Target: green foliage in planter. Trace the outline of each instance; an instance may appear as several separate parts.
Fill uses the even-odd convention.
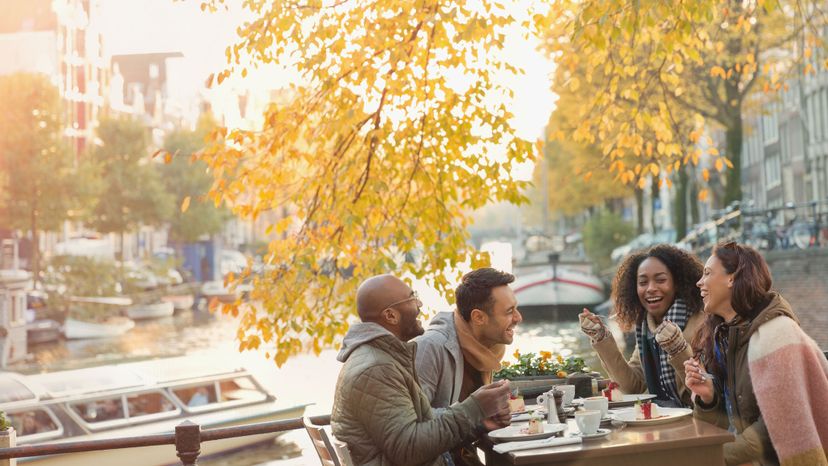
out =
[[[10,423],[6,417],[6,416],[5,412],[1,411],[0,412],[0,431],[5,431],[12,427],[11,423]]]
[[[541,351],[538,354],[532,353],[521,354],[517,349],[513,355],[518,360],[514,364],[504,361],[500,370],[494,373],[494,378],[499,379],[509,379],[517,377],[530,376],[552,376],[563,378],[574,373],[583,372],[589,372],[589,369],[582,358],[572,356],[565,358],[561,355],[553,356],[551,352]]]

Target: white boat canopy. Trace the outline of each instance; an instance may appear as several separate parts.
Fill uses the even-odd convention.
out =
[[[11,403],[33,401],[37,399],[37,395],[28,387],[26,385],[10,374],[0,373],[0,405]]]
[[[148,383],[145,378],[137,373],[122,366],[109,366],[105,367],[96,367],[66,371],[33,375],[28,377],[28,381],[36,383],[42,387],[50,398],[56,398],[80,394],[88,394],[98,392],[144,386]]]

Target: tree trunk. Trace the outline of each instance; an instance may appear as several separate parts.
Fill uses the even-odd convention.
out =
[[[35,289],[36,289],[39,283],[39,275],[40,269],[39,264],[40,256],[39,251],[38,218],[37,206],[31,210],[30,225],[30,230],[32,235],[31,256],[31,262],[30,266],[32,270],[32,277]]]
[[[641,235],[644,231],[644,227],[643,190],[637,187],[634,190],[636,202],[637,212],[637,235]]]
[[[677,171],[678,179],[674,207],[676,237],[676,241],[687,236],[687,204],[688,202],[687,195],[689,180],[687,172],[687,167],[683,166]]]
[[[727,108],[726,141],[725,154],[733,166],[727,170],[724,203],[723,207],[730,205],[733,201],[742,201],[741,161],[743,130],[743,122],[741,110],[741,97],[738,85],[738,81],[735,77],[725,82],[725,94],[727,98]]]
[[[698,197],[698,180],[696,174],[696,170],[694,166],[689,166],[690,171],[689,175],[689,185],[690,193],[688,202],[690,203],[690,210],[691,226],[700,223],[700,215]]]
[[[656,207],[660,205],[660,190],[659,181],[660,181],[658,176],[651,176],[651,198],[650,202],[651,206],[650,218],[651,224],[651,231],[654,235],[658,231],[656,219],[657,213]]]

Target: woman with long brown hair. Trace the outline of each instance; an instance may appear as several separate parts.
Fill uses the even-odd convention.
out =
[[[825,444],[819,439],[828,439],[828,362],[813,340],[802,331],[789,303],[778,293],[771,290],[772,278],[766,262],[755,249],[732,242],[717,245],[705,266],[703,274],[698,283],[708,319],[692,344],[698,356],[685,362],[686,385],[694,394],[695,416],[728,429],[736,435],[735,441],[724,445],[725,462],[729,465],[756,462],[766,465],[785,464],[826,465]]]
[[[703,321],[701,299],[694,284],[702,270],[702,264],[695,256],[674,246],[662,244],[643,252],[630,255],[620,265],[613,282],[612,295],[615,306],[615,318],[623,330],[635,329],[637,343],[630,360],[626,360],[600,318],[586,310],[580,316],[582,331],[590,337],[591,342],[610,378],[617,382],[624,393],[632,394],[648,392],[655,395],[659,405],[671,407],[691,405],[690,392],[684,385],[684,361],[693,355],[688,344]]]

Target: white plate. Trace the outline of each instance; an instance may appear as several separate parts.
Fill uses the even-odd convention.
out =
[[[522,413],[513,413],[511,418],[511,422],[527,422],[530,420],[532,413],[528,412]],[[566,415],[571,417],[575,413],[575,408],[567,407],[563,409]],[[545,419],[547,416],[546,410],[538,410],[534,412],[539,416]]]
[[[634,408],[632,409],[618,410],[614,415],[615,419],[626,423],[629,425],[654,425],[667,423],[675,421],[686,416],[692,415],[693,410],[686,408],[675,408],[659,407],[658,410],[660,417],[654,419],[642,420],[636,419],[636,412]]]
[[[616,408],[621,407],[630,406],[634,405],[637,401],[644,401],[652,399],[656,397],[656,395],[650,394],[623,394],[623,400],[615,401],[608,401],[608,408]]]
[[[644,401],[652,399],[656,397],[656,395],[650,394],[623,394],[623,400],[619,401],[608,401],[608,408],[612,409],[613,408],[632,406],[635,402],[640,400]],[[572,406],[582,406],[584,399],[582,398],[577,398],[572,401]]]
[[[599,428],[596,433],[590,434],[584,434],[580,432],[576,432],[572,433],[572,436],[580,437],[585,440],[596,439],[605,437],[609,435],[612,431],[609,429],[603,428]]]
[[[517,441],[540,439],[551,437],[562,432],[567,428],[567,424],[554,423],[556,424],[543,424],[544,431],[542,433],[532,434],[521,433],[521,430],[526,429],[527,425],[521,425],[511,426],[489,432],[489,436],[492,440],[500,442],[507,441]]]

